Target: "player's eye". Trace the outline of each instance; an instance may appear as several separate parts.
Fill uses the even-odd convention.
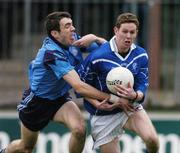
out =
[[[136,31],[131,31],[130,34],[135,34]]]
[[[66,29],[70,28],[71,26],[70,22],[69,24],[68,22],[65,26]]]
[[[126,30],[121,31],[125,34],[127,34],[129,32]]]

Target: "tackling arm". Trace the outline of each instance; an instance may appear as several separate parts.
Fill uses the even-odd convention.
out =
[[[95,42],[99,44],[101,44],[107,41],[104,39],[104,38],[96,36],[97,35],[92,34],[88,34],[84,36],[78,40],[77,40],[72,44],[78,47],[89,47],[91,43]]]
[[[92,98],[100,100],[108,99],[111,102],[115,103],[119,101],[119,97],[118,97],[114,95],[108,94],[100,91],[84,82],[80,80],[79,76],[75,70],[72,70],[67,73],[67,74],[63,76],[63,79],[71,85],[76,91],[78,93],[86,97]]]

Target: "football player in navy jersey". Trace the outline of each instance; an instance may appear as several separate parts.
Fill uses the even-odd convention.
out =
[[[157,153],[159,148],[159,142],[157,133],[151,121],[146,112],[141,104],[144,100],[145,95],[149,84],[148,81],[148,55],[145,49],[133,43],[137,36],[139,26],[139,22],[137,18],[134,14],[130,13],[123,13],[118,16],[114,29],[114,35],[110,41],[103,44],[97,49],[91,53],[87,57],[82,64],[79,70],[79,74],[82,80],[91,85],[104,92],[110,92],[106,85],[106,77],[109,71],[114,68],[120,66],[128,68],[132,73],[134,77],[134,85],[132,88],[129,83],[127,88],[120,85],[116,88],[117,90],[117,95],[125,99],[134,106],[135,112],[128,112],[127,110],[123,110],[118,106],[113,105],[107,101],[99,102],[98,100],[86,98],[84,104],[85,108],[90,114],[91,127],[91,131],[92,137],[94,141],[94,148],[100,147],[101,153],[120,153],[119,141],[118,137],[122,135],[124,129],[128,129],[135,132],[142,138],[145,143],[147,148],[146,152],[151,153]]]
[[[35,58],[31,63],[29,67],[29,89],[25,91],[21,102],[17,107],[21,124],[21,139],[15,140],[7,146],[7,148],[0,151],[2,153],[32,153],[38,138],[39,131],[43,129],[48,124],[50,120],[66,125],[72,133],[69,144],[69,153],[82,153],[86,136],[85,123],[79,108],[72,100],[68,92],[71,87],[75,89],[76,92],[84,96],[101,100],[108,99],[116,105],[127,108],[128,110],[133,111],[133,108],[128,104],[118,104],[116,103],[122,99],[117,96],[102,92],[91,86],[81,81],[76,71],[82,61],[81,49],[85,49],[90,50],[96,48],[100,44],[105,42],[105,40],[92,34],[86,35],[76,42],[79,37],[75,32],[75,28],[72,22],[71,15],[67,12],[53,12],[47,16],[45,24],[47,33],[48,36],[44,39],[42,46],[39,50]],[[94,42],[98,42],[95,45]]]

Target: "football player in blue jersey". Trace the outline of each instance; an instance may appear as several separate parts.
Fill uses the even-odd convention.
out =
[[[82,56],[81,49],[85,49],[90,50],[96,48],[98,43],[102,44],[105,40],[92,34],[87,35],[81,38],[78,42],[74,41],[80,37],[75,33],[75,28],[72,22],[71,15],[67,12],[53,12],[47,16],[45,25],[48,36],[44,39],[42,46],[39,50],[35,58],[31,63],[29,67],[29,89],[25,91],[21,102],[17,107],[21,124],[21,139],[15,140],[5,149],[0,151],[2,153],[32,153],[38,138],[39,131],[43,129],[48,124],[50,120],[66,125],[72,133],[69,144],[69,153],[82,153],[86,136],[85,123],[79,108],[72,100],[68,92],[71,87],[75,89],[76,92],[84,96],[100,100],[108,99],[116,105],[127,108],[130,111],[134,111],[130,104],[118,104],[116,103],[122,99],[117,96],[102,92],[91,86],[81,81],[75,69],[77,69],[82,61]],[[93,44],[96,40],[97,44]]]
[[[116,86],[117,91],[117,95],[126,100],[134,106],[135,112],[129,112],[124,109],[124,111],[118,106],[113,105],[107,101],[99,102],[98,100],[86,98],[84,102],[85,109],[90,113],[91,131],[92,137],[94,141],[94,148],[100,147],[101,153],[120,153],[119,141],[118,137],[122,135],[124,129],[128,129],[135,132],[142,138],[146,145],[147,151],[145,152],[152,153],[157,153],[159,148],[159,142],[157,133],[151,121],[146,112],[141,104],[144,100],[147,89],[149,84],[148,81],[148,55],[145,49],[133,43],[137,36],[139,26],[139,22],[137,18],[134,14],[130,13],[123,13],[118,16],[114,29],[115,34],[110,41],[103,44],[97,49],[91,53],[87,57],[82,64],[79,70],[79,74],[82,80],[91,85],[104,92],[110,92],[106,85],[106,77],[109,71],[114,68],[120,66],[128,68],[132,73],[134,77],[134,85],[132,88],[129,83],[127,88],[120,85]],[[121,102],[123,103],[127,101]]]

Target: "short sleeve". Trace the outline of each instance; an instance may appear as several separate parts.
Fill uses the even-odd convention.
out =
[[[51,68],[53,72],[54,72],[58,79],[59,79],[69,72],[70,71],[74,69],[74,68],[70,63],[68,56],[64,53],[57,50],[52,50],[54,51],[50,50],[52,51],[46,51],[44,56],[44,60],[43,61],[45,65],[47,68]]]

